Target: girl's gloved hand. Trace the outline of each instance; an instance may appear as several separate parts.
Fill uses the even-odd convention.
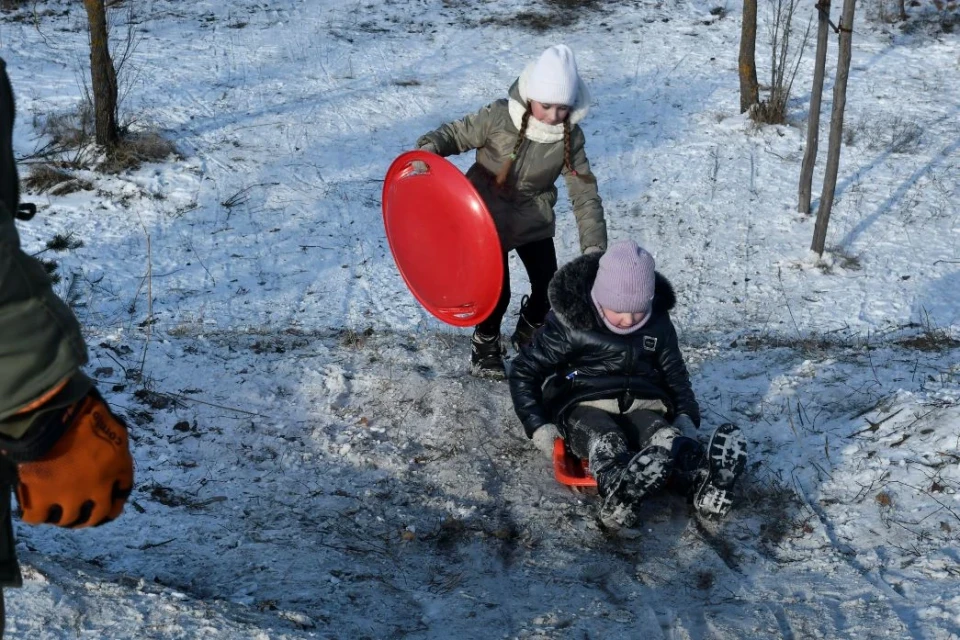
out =
[[[537,429],[534,433],[532,437],[533,442],[537,449],[544,453],[548,458],[552,458],[555,440],[560,437],[559,431],[555,425],[550,423],[546,423]]]
[[[698,428],[690,417],[685,414],[680,414],[673,420],[673,426],[682,433],[691,433]]]
[[[410,163],[417,174],[427,173],[429,169],[428,165],[424,161],[417,160]],[[432,143],[427,143],[417,148],[417,150],[424,151],[435,154],[438,152]]]

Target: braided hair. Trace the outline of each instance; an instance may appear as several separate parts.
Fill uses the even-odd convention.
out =
[[[532,114],[532,108],[530,103],[528,102],[521,120],[521,124],[515,145],[507,160],[502,165],[496,177],[495,182],[496,186],[501,187],[505,185],[508,176],[513,164],[517,157],[521,145],[524,139],[529,120]]]
[[[563,121],[564,162],[564,164],[572,176],[577,176],[578,172],[573,168],[570,156],[571,142],[569,116]]]
[[[571,176],[580,178],[582,180],[595,183],[597,178],[591,173],[581,173],[574,169],[571,158],[571,138],[569,116],[563,122],[564,161],[564,165],[568,170]]]

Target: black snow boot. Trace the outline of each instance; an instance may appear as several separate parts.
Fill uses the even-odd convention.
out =
[[[472,338],[471,361],[471,373],[477,377],[501,380],[505,378],[505,367],[503,357],[503,351],[499,335],[487,336],[475,331]]]
[[[709,519],[719,519],[724,517],[732,507],[732,490],[737,479],[744,471],[747,461],[746,442],[739,428],[735,425],[728,423],[720,426],[713,434],[707,446],[703,463],[699,472],[694,489],[693,500],[694,508],[699,516]]]
[[[511,342],[515,350],[519,352],[521,348],[527,345],[532,339],[536,330],[543,326],[543,321],[533,322],[528,319],[527,309],[529,297],[525,295],[521,301],[521,307],[516,328],[511,338]]]
[[[606,433],[591,443],[589,462],[591,471],[597,480],[598,492],[602,501],[597,517],[604,527],[611,530],[634,527],[638,518],[638,508],[642,499],[665,484],[670,470],[670,453],[665,448],[656,446],[648,447],[638,453],[628,451],[624,438],[618,433]]]
[[[679,436],[673,440],[671,449],[672,467],[666,488],[673,493],[692,499],[696,489],[700,487],[707,473],[707,466],[705,462],[705,448],[698,440],[684,436]]]

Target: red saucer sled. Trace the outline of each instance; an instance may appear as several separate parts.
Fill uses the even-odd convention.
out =
[[[477,325],[492,313],[500,296],[503,277],[502,250],[494,223],[483,201],[472,185],[457,167],[436,154],[418,150],[402,154],[392,163],[386,175],[382,196],[383,219],[389,246],[401,275],[410,291],[425,309],[441,321],[454,326],[464,327]],[[417,172],[413,162],[423,162],[427,171]]]

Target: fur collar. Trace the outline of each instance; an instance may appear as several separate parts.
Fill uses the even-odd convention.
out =
[[[527,103],[526,91],[528,79],[534,63],[530,63],[524,70],[510,88],[508,106],[510,117],[515,127],[519,130],[521,126]],[[549,125],[539,121],[531,116],[528,121],[525,137],[535,142],[550,143],[561,141],[563,137],[563,125]],[[589,111],[590,94],[582,80],[578,77],[577,99],[569,115],[569,120],[571,127],[583,119]]]
[[[573,329],[583,331],[595,329],[602,325],[595,306],[590,298],[590,294],[599,266],[599,261],[603,254],[598,251],[577,258],[561,267],[552,280],[549,286],[548,295],[553,311],[563,324]],[[672,309],[676,303],[676,296],[672,284],[657,271],[653,304],[653,314],[663,313]]]

